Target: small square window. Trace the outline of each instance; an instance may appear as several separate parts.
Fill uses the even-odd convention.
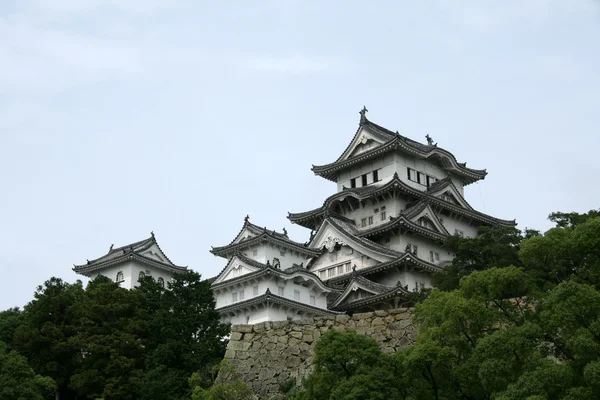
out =
[[[367,221],[366,223],[367,219],[366,218],[362,218],[361,221],[361,225],[362,227],[366,227],[367,225]]]
[[[284,294],[284,288],[282,287],[278,287],[278,294],[279,296],[283,296]]]
[[[378,213],[379,212],[379,208],[375,208],[374,211],[374,213]]]
[[[253,289],[253,295],[255,296],[259,295],[258,294],[259,287],[258,286],[254,286]]]
[[[258,251],[257,249],[253,249],[252,254],[254,255],[252,256],[256,256],[258,255]]]
[[[315,296],[311,295],[310,298],[310,305],[314,305],[316,304],[316,300]]]
[[[381,206],[381,211],[385,211],[386,210],[386,206]]]
[[[381,214],[381,221],[385,221],[386,219],[386,211],[382,211]]]
[[[300,301],[300,291],[296,290],[294,292],[294,300],[299,301]]]

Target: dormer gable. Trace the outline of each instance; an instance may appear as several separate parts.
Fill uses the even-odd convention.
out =
[[[407,218],[413,223],[420,226],[444,235],[449,235],[448,231],[445,228],[439,219],[437,215],[433,210],[429,204],[424,202],[420,205],[415,206],[416,210],[411,213],[408,213]]]
[[[340,161],[352,158],[361,154],[367,151],[372,150],[384,144],[384,141],[370,133],[366,128],[361,126],[350,144],[347,149],[340,157]]]
[[[245,275],[260,270],[261,268],[250,261],[243,258],[238,255],[234,255],[229,261],[226,266],[213,282],[215,284]]]

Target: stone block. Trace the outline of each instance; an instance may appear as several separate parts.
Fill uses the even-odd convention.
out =
[[[293,331],[289,333],[289,336],[294,338],[301,339],[302,339],[302,333],[298,331]]]
[[[376,317],[372,320],[371,325],[374,326],[383,326],[384,324],[384,322],[382,318],[380,317]]]
[[[347,322],[350,318],[348,315],[339,315],[335,316],[335,322],[338,323],[343,324]]]
[[[312,334],[304,334],[301,339],[303,340],[301,341],[308,343],[312,343],[314,340],[314,338]]]
[[[384,317],[388,316],[388,312],[384,310],[377,310],[374,312],[375,316],[380,317]]]
[[[230,328],[232,332],[251,333],[253,329],[253,325],[239,324],[241,325],[234,325]]]
[[[243,337],[243,333],[239,332],[232,332],[230,336],[230,341],[238,341],[242,339]]]

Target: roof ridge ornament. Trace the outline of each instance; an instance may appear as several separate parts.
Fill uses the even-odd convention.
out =
[[[151,237],[154,238],[155,236],[154,232],[152,230],[151,232]]]
[[[428,134],[424,137],[426,137],[427,142],[429,146],[432,146],[437,147],[437,142],[435,143],[433,143],[433,138]]]
[[[111,244],[109,250],[109,252],[113,250],[114,244]]]
[[[367,114],[368,110],[365,105],[363,107],[359,113],[361,115],[360,120],[360,124],[363,124],[368,121],[366,117],[366,112]]]
[[[283,233],[287,238],[288,234],[287,229],[284,227],[283,229]]]
[[[249,222],[249,218],[250,218],[248,214],[247,214],[245,218],[244,217],[244,222],[247,222],[245,223]]]

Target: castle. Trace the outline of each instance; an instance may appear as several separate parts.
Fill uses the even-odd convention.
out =
[[[286,231],[279,232],[254,224],[246,217],[239,232],[229,244],[211,249],[212,254],[226,259],[225,268],[211,281],[217,308],[224,321],[236,324],[252,324],[268,321],[296,320],[351,311],[356,312],[397,308],[408,303],[410,293],[431,286],[431,275],[452,263],[453,255],[442,246],[450,235],[477,237],[481,226],[516,226],[516,221],[495,218],[473,209],[464,198],[464,187],[485,178],[487,171],[469,168],[463,163],[459,163],[451,152],[440,147],[427,135],[425,145],[371,122],[366,116],[367,110],[363,107],[358,128],[348,146],[333,163],[311,167],[314,174],[336,183],[338,189],[322,203],[321,207],[308,211],[288,214],[288,220],[310,230],[310,239],[305,244],[290,239]],[[109,251],[104,257],[73,268],[77,272],[91,277],[101,274],[121,280],[125,287],[133,287],[136,274],[151,274],[164,282],[172,273],[186,269],[170,262],[152,235],[150,239]]]

